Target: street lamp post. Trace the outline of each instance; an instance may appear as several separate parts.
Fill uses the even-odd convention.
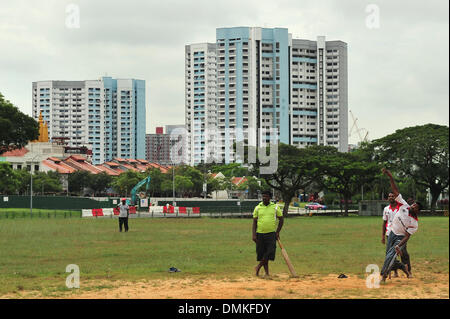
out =
[[[204,195],[204,199],[208,198],[207,197],[207,183],[205,179],[203,187]]]
[[[32,163],[30,166],[30,175],[31,179],[30,186],[30,215],[32,215],[32,202],[33,190],[32,186],[33,182],[32,171]]]
[[[175,206],[175,190],[174,175],[174,164],[172,164],[172,169],[173,175],[172,173],[173,177],[172,175],[173,178],[172,183],[173,181],[172,185],[173,183],[173,206]]]
[[[206,167],[204,167],[203,176],[203,185],[204,199],[208,198],[207,197],[207,178]]]
[[[30,164],[30,176],[31,180],[30,185],[30,213],[32,216],[32,206],[33,188],[33,161],[40,155],[37,155],[33,157]]]

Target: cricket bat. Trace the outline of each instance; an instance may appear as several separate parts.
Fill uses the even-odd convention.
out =
[[[279,245],[284,259],[289,269],[292,276],[294,277],[298,277],[292,264],[291,263],[288,255],[287,252],[282,245],[281,241],[278,238],[277,241]]]

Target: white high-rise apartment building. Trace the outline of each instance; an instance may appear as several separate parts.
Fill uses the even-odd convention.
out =
[[[206,162],[210,156],[214,156],[216,152],[214,141],[216,137],[215,133],[217,117],[216,92],[217,92],[216,77],[216,45],[209,43],[203,43],[199,44],[185,45],[185,127],[187,131],[187,163],[194,165],[202,162]]]
[[[341,41],[325,41],[325,37],[319,36],[316,41],[293,39],[287,28],[232,27],[234,28],[217,28],[216,33],[215,54],[210,44],[210,55],[216,55],[216,69],[207,71],[211,74],[216,74],[216,115],[201,121],[211,130],[214,123],[216,128],[215,153],[227,163],[236,160],[233,150],[233,143],[243,141],[246,145],[261,146],[273,138],[274,131],[279,142],[304,147],[308,145],[331,145],[343,152],[348,151],[347,44]],[[195,80],[204,80],[195,76],[195,63],[192,48],[206,44],[186,45],[186,126],[191,139],[199,138],[204,131],[194,131],[195,103],[201,106],[203,96],[193,94]],[[196,157],[196,144],[191,142],[191,152],[189,156],[191,164],[196,164],[200,161],[206,162],[204,155]],[[208,96],[213,96],[213,92],[208,90]],[[197,68],[203,67],[197,64]]]
[[[66,138],[67,146],[86,146],[93,151],[92,160],[94,164],[102,163],[117,157],[122,158],[145,159],[145,131],[146,127],[145,106],[145,81],[132,79],[114,79],[110,77],[104,77],[98,80],[76,81],[40,81],[32,83],[32,115],[36,120],[42,111],[44,121],[48,124],[50,141],[58,138]]]
[[[282,142],[289,144],[289,36],[287,29],[281,28],[268,29],[260,28],[238,27],[234,28],[220,28],[216,30],[217,54],[218,98],[218,131],[220,135],[220,155],[227,163],[237,160],[232,147],[235,142],[243,142],[247,145],[254,146],[261,146],[276,137]],[[278,131],[276,136],[271,136],[270,128]]]
[[[290,116],[290,144],[301,147],[318,144],[334,146],[341,152],[348,152],[348,103],[347,68],[347,43],[340,41],[325,41],[325,37],[319,36],[316,41],[292,39],[290,65]]]

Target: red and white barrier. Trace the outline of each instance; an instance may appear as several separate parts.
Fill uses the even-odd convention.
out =
[[[114,215],[117,216],[119,215],[119,209],[117,208],[100,208],[98,209],[82,209],[82,217],[110,217]],[[136,207],[134,206],[130,206],[129,213],[132,214],[136,214]]]
[[[196,216],[200,216],[200,208],[198,207],[175,207],[171,205],[167,206],[167,205],[163,206],[153,206],[149,207],[149,213],[150,213],[155,217],[183,217]]]
[[[170,205],[168,206],[150,206],[148,211],[152,216],[169,217],[179,217],[200,216],[200,207],[175,207]],[[106,217],[119,216],[119,208],[110,208],[88,209],[82,209],[82,217]],[[129,214],[136,214],[137,212],[136,206],[129,206]]]
[[[174,214],[175,212],[175,207],[170,205],[167,207],[168,206],[163,206],[163,213],[165,213]]]

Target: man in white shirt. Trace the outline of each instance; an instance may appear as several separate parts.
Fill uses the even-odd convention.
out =
[[[381,239],[382,244],[386,244],[386,240],[388,237],[390,233],[390,231],[392,220],[394,216],[398,211],[402,204],[396,201],[396,197],[392,192],[388,194],[388,199],[389,205],[385,207],[383,211],[383,215],[382,220],[383,218],[382,231],[382,241]],[[392,269],[394,272],[394,277],[398,277],[398,274],[397,269]],[[386,245],[386,254],[388,251],[388,245]],[[407,255],[406,249],[406,245],[405,248],[405,255]]]
[[[124,224],[125,232],[128,232],[128,221],[129,211],[129,207],[126,203],[126,199],[122,199],[122,203],[117,206],[119,209],[119,231],[122,232],[122,224],[123,226]]]
[[[383,173],[389,177],[392,189],[392,193],[396,196],[395,200],[401,205],[398,210],[398,211],[393,217],[390,226],[390,233],[388,237],[385,262],[381,271],[382,279],[383,283],[392,269],[402,269],[409,278],[410,274],[408,267],[405,263],[396,260],[397,255],[403,256],[404,252],[404,248],[411,235],[415,233],[418,229],[418,220],[417,215],[420,211],[422,205],[417,202],[413,203],[411,206],[404,200],[399,192],[391,173],[387,170],[383,168]]]

